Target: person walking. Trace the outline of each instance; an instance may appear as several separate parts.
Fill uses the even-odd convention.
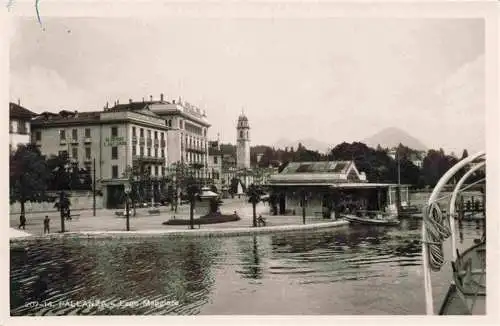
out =
[[[43,220],[44,224],[44,234],[46,233],[50,233],[50,220],[48,216],[46,214],[44,221]]]
[[[25,227],[26,219],[24,214],[21,214],[20,217],[20,223],[18,228],[21,229],[19,228],[23,228],[24,231],[25,229]]]

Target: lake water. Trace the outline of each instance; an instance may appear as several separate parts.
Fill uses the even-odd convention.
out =
[[[244,314],[248,315],[317,314],[335,315],[344,314],[366,315],[371,314],[425,314],[425,305],[420,250],[420,220],[406,220],[398,227],[348,227],[319,232],[303,232],[243,237],[217,238],[110,240],[42,240],[25,245],[11,244],[11,315],[85,315],[172,314],[176,315],[207,314]],[[448,289],[451,276],[449,262],[441,271],[432,274],[436,310]],[[462,246],[471,245],[473,238],[479,238],[482,231],[476,228],[476,222],[464,222]],[[450,258],[449,246],[445,246],[446,258]],[[95,303],[78,306],[78,301]]]

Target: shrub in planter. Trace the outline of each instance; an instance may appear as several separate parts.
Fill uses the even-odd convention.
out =
[[[232,214],[230,215],[213,215],[209,214],[196,219],[194,219],[194,224],[214,224],[219,223],[232,222],[240,220],[240,216]],[[164,225],[189,225],[190,223],[189,219],[172,219],[161,223]]]

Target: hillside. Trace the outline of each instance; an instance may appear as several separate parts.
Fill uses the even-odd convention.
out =
[[[426,151],[427,147],[421,141],[410,135],[406,132],[400,129],[395,127],[391,127],[383,130],[361,141],[363,143],[373,148],[375,148],[379,145],[384,148],[390,148],[398,146],[400,143],[412,149]]]

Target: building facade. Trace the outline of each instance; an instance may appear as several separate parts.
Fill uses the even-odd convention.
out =
[[[150,110],[165,120],[165,122],[169,129],[167,137],[167,145],[168,149],[167,166],[178,162],[183,163],[193,168],[193,174],[199,178],[207,178],[209,173],[208,162],[208,140],[207,135],[210,125],[208,122],[206,112],[187,102],[183,102],[181,98],[177,100],[167,101],[161,93],[159,101],[152,101],[147,104]]]
[[[209,141],[208,158],[208,169],[209,171],[208,176],[209,178],[217,189],[219,191],[221,190],[223,185],[229,184],[224,180],[223,175],[223,154],[221,150],[219,141]]]
[[[164,175],[167,159],[167,133],[169,129],[164,120],[146,108],[138,110],[132,110],[117,105],[112,108],[97,112],[78,112],[62,111],[58,114],[50,113],[44,113],[32,120],[32,142],[38,146],[44,155],[67,155],[73,165],[93,171],[95,159],[95,167],[96,183],[103,193],[104,205],[109,208],[118,207],[124,200],[124,184],[129,180],[127,175],[129,168],[135,167],[145,175],[149,175],[151,180],[160,180]],[[155,187],[160,187],[158,182]]]
[[[15,151],[18,144],[29,144],[31,139],[30,135],[31,131],[31,127],[30,123],[32,118],[36,116],[35,113],[21,106],[20,103],[16,104],[11,102],[9,105],[9,145],[10,151]]]

